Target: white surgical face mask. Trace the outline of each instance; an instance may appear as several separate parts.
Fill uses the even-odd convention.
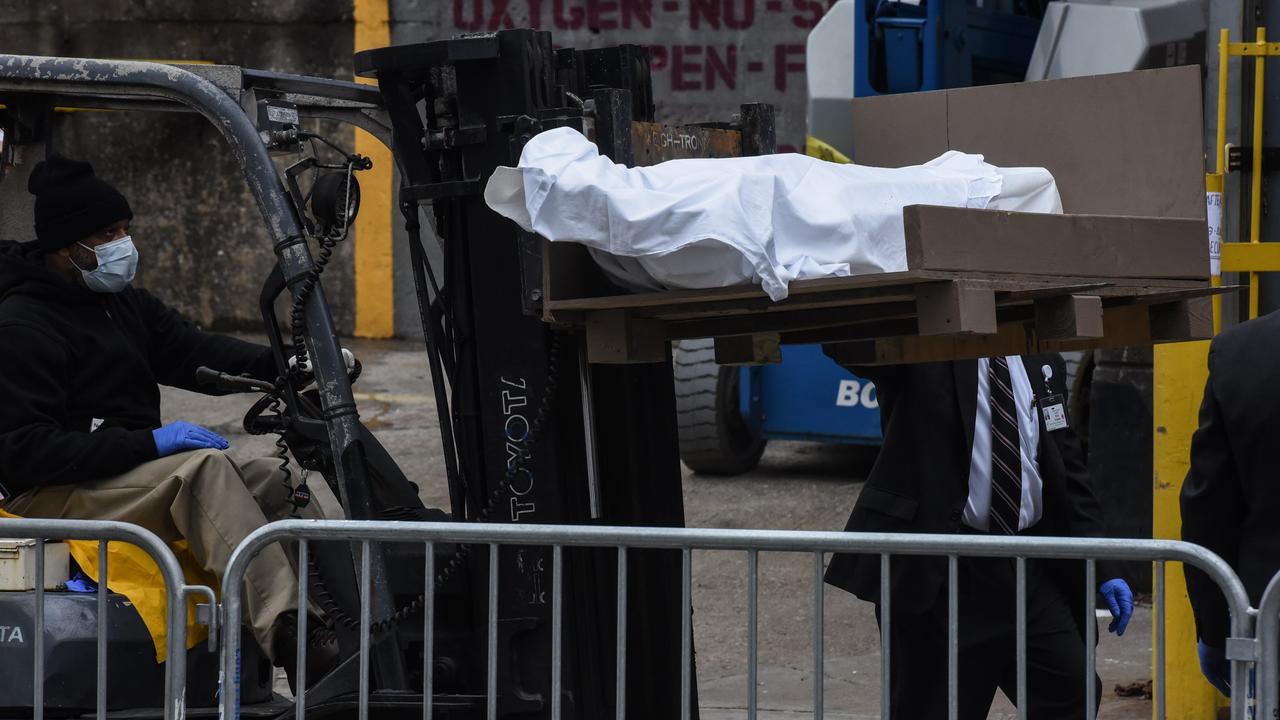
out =
[[[79,268],[87,288],[95,292],[106,293],[118,293],[130,284],[135,275],[138,259],[138,254],[130,236],[126,235],[114,241],[92,248],[79,243],[83,247],[94,252],[97,260],[97,267],[89,271]]]

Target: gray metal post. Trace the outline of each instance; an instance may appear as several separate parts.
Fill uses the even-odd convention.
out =
[[[891,704],[891,616],[891,562],[889,553],[881,553],[881,561],[880,616],[881,654],[881,705],[880,712],[881,720],[889,720]]]
[[[309,679],[306,673],[306,662],[308,645],[307,638],[309,551],[309,543],[306,539],[298,541],[298,589],[297,604],[298,612],[296,662],[295,675],[298,679],[295,698],[295,720],[305,720],[306,710],[306,690]]]
[[[1028,658],[1026,625],[1027,619],[1027,592],[1026,561],[1025,557],[1017,557],[1016,564],[1016,664],[1017,677],[1016,698],[1017,711],[1019,720],[1027,720],[1028,715],[1027,700],[1027,662]]]
[[[96,715],[99,720],[105,720],[107,709],[108,670],[107,663],[107,645],[108,629],[107,616],[108,610],[106,601],[108,593],[108,540],[98,542],[98,577],[97,610],[98,611],[96,649],[97,654]]]

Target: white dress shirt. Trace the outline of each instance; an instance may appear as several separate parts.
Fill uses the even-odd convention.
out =
[[[1042,512],[1042,483],[1037,460],[1040,430],[1034,396],[1027,373],[1019,356],[1007,357],[1017,415],[1022,474],[1022,493],[1018,527],[1019,532],[1033,526],[1040,519]],[[989,377],[989,359],[983,358],[978,361],[976,414],[968,484],[969,492],[963,515],[963,522],[968,526],[981,531],[988,531],[991,496],[992,437]]]

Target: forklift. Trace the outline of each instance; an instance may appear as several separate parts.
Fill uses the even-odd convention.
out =
[[[272,384],[202,370],[199,380],[218,392],[255,394],[243,421],[248,433],[277,436],[281,455],[331,487],[350,519],[679,526],[684,523],[672,367],[667,361],[633,365],[588,365],[582,336],[542,320],[541,271],[548,244],[487,209],[481,194],[495,167],[516,164],[524,143],[543,129],[567,126],[581,130],[618,163],[679,152],[694,158],[697,148],[643,147],[662,138],[632,130],[655,119],[647,50],[637,45],[581,50],[554,47],[549,33],[523,29],[366,51],[355,56],[356,70],[378,86],[231,67],[0,55],[0,166],[18,175],[12,153],[24,152],[30,164],[57,145],[58,109],[199,113],[217,128],[232,150],[261,214],[277,260],[264,276],[257,306],[281,376]],[[424,507],[415,484],[362,422],[351,389],[361,370],[347,371],[323,286],[325,266],[359,211],[359,174],[371,163],[315,129],[317,118],[362,127],[392,148],[402,181],[398,191],[443,441],[449,508]],[[418,717],[428,701],[439,718],[485,718],[488,554],[460,546],[435,546],[434,697],[422,698],[424,548],[382,542],[371,547],[370,712],[379,718]],[[674,551],[631,550],[628,558],[627,715],[648,718],[677,718],[681,683],[680,553]],[[515,720],[550,716],[551,605],[543,587],[550,547],[503,547],[500,553],[497,717]],[[562,702],[566,718],[597,718],[614,714],[615,551],[565,549],[566,613]],[[356,717],[360,672],[358,554],[345,542],[311,543],[308,593],[322,609],[343,661],[306,691],[308,718]],[[97,601],[91,594],[46,592],[44,709],[49,716],[78,717],[94,709]],[[124,597],[109,592],[108,717],[163,718],[163,673],[144,625]],[[273,694],[271,666],[250,642],[240,659],[240,716],[292,718],[294,705]],[[30,645],[1,653],[0,717],[30,717],[33,708]],[[199,645],[188,650],[187,717],[215,716],[219,660],[214,650]],[[738,121],[741,154],[773,152],[772,108],[746,105]],[[34,591],[0,592],[0,625],[32,626]],[[25,178],[11,176],[0,183],[5,192],[25,190]],[[603,274],[581,278],[610,292]],[[438,242],[443,262],[432,262],[429,242]]]

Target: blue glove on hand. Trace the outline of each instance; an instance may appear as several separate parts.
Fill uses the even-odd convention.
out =
[[[1107,630],[1119,636],[1123,636],[1133,612],[1133,594],[1124,579],[1116,578],[1101,584],[1100,591],[1110,609],[1113,619]]]
[[[1210,646],[1203,641],[1198,641],[1198,652],[1201,670],[1204,677],[1220,692],[1226,697],[1231,698],[1230,675],[1230,662],[1226,659],[1224,649]]]
[[[179,452],[202,449],[213,449],[224,450],[230,447],[228,441],[212,431],[197,425],[183,421],[175,421],[152,431],[158,455],[162,458]]]

